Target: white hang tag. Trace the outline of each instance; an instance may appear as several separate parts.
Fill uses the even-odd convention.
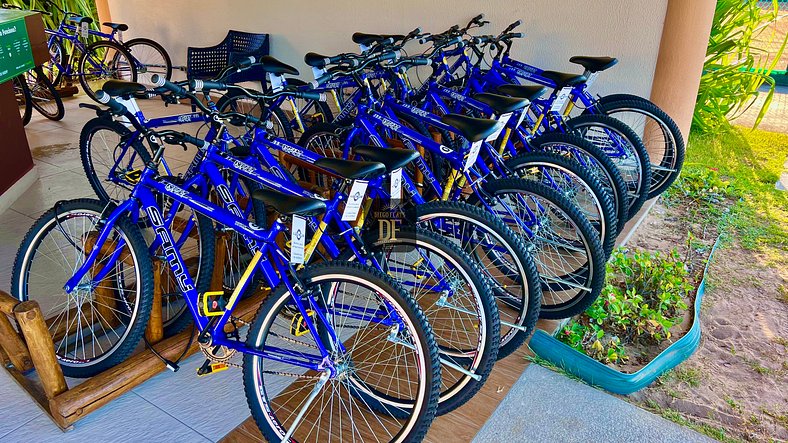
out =
[[[117,36],[117,40],[122,42],[123,38],[123,32],[122,30],[118,30],[116,34]]]
[[[368,181],[362,180],[354,180],[350,190],[344,211],[341,218],[342,221],[354,221],[357,219],[361,206],[363,202],[368,184]]]
[[[88,38],[89,34],[89,26],[87,22],[81,22],[80,27],[80,32],[82,37],[84,38]]]
[[[472,143],[471,148],[469,153],[464,167],[464,171],[468,171],[475,163],[478,157],[481,147],[483,140],[480,140]]]
[[[520,126],[524,120],[525,117],[528,111],[530,106],[530,101],[529,104],[525,107],[520,110],[520,114],[516,125],[515,126],[516,128]]]
[[[270,73],[269,72],[268,76],[272,89],[273,92],[277,92],[283,89],[284,85],[283,76]]]
[[[291,238],[291,247],[290,262],[294,264],[300,264],[304,263],[306,230],[306,221],[304,217],[297,215],[293,215],[292,221]]]
[[[402,198],[402,168],[398,168],[393,171],[390,176],[390,191],[391,201],[393,205],[399,204]]]
[[[597,77],[599,73],[597,72],[593,72],[595,73],[591,73],[587,78],[586,83],[586,87],[590,87],[593,84]]]
[[[316,79],[320,77],[326,73],[326,69],[323,68],[323,69],[315,67],[312,67],[312,70],[314,78]]]
[[[369,46],[361,44],[359,44],[360,49],[362,53],[363,53],[367,52],[370,48]]]
[[[492,134],[486,138],[486,141],[492,142],[498,139],[512,115],[512,113],[507,113],[502,115],[498,118],[499,126],[497,130]]]
[[[573,87],[565,87],[559,90],[556,98],[551,106],[550,111],[560,113],[562,112],[567,101],[569,100]]]

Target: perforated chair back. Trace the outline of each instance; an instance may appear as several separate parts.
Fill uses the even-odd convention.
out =
[[[213,79],[230,64],[241,58],[251,56],[258,57],[269,54],[269,34],[259,34],[230,30],[222,42],[212,47],[188,47],[187,52],[187,78],[202,79]],[[264,81],[265,77],[264,71],[258,67],[239,73],[233,73],[227,78],[227,83],[238,83],[248,81]]]

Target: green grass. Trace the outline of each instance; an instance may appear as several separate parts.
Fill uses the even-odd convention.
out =
[[[680,366],[666,372],[663,376],[659,377],[665,381],[674,381],[686,384],[688,386],[694,388],[699,386],[702,378],[702,373],[698,368],[692,367],[684,367]]]
[[[686,418],[679,412],[673,409],[661,407],[653,401],[648,401],[645,406],[664,418],[680,425],[687,427],[724,443],[738,443],[742,441],[727,434],[724,429],[701,423],[697,423]]]
[[[788,250],[788,192],[776,190],[775,185],[783,170],[783,164],[788,156],[788,135],[757,130],[734,128],[721,134],[710,135],[694,132],[690,135],[685,163],[682,176],[666,195],[668,202],[675,197],[689,197],[699,202],[698,212],[702,215],[716,219],[723,233],[734,234],[745,249],[760,249],[765,246],[784,251]],[[733,199],[733,206],[727,209],[720,209],[719,200],[724,198]],[[779,262],[784,254],[775,253],[771,257]]]

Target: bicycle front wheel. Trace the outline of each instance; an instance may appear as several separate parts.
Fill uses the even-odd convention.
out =
[[[319,332],[318,337],[294,327],[305,321],[293,299],[302,295],[290,294],[282,284],[276,288],[261,306],[247,336],[247,346],[282,356],[318,356],[317,343],[322,342],[327,349],[335,349],[329,358],[338,371],[332,376],[291,363],[292,358],[276,360],[246,353],[243,362],[244,387],[252,415],[266,440],[309,442],[323,442],[332,437],[338,441],[373,440],[397,442],[422,440],[435,415],[440,387],[439,352],[424,314],[391,277],[367,267],[345,262],[333,262],[308,267],[300,276],[305,291],[326,314],[327,325],[314,316],[313,323]],[[331,329],[342,342],[343,350],[330,338]]]
[[[65,375],[71,377],[90,377],[114,366],[125,360],[139,344],[149,319],[153,294],[153,276],[151,259],[141,231],[125,217],[119,218],[110,228],[109,237],[102,247],[92,269],[70,294],[64,291],[64,284],[84,262],[94,246],[105,205],[96,200],[79,199],[59,202],[36,221],[24,238],[17,253],[12,276],[11,294],[21,301],[34,300],[38,302],[55,346],[56,355]]]
[[[24,126],[25,126],[30,122],[32,115],[32,107],[31,103],[32,99],[31,93],[23,74],[12,79],[14,92],[16,101],[19,108],[21,118]]]
[[[78,74],[81,86],[87,95],[96,101],[96,93],[108,80],[115,79],[137,82],[137,68],[133,58],[124,47],[111,41],[99,41],[88,46],[80,59],[78,66]]]

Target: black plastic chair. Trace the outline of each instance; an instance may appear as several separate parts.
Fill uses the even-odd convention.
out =
[[[187,52],[187,75],[189,79],[210,79],[215,77],[230,64],[241,58],[251,56],[258,58],[269,53],[269,34],[259,34],[230,30],[222,42],[212,47],[188,47]],[[261,81],[265,84],[265,72],[258,66],[243,72],[230,74],[226,83],[237,83],[249,81]]]

